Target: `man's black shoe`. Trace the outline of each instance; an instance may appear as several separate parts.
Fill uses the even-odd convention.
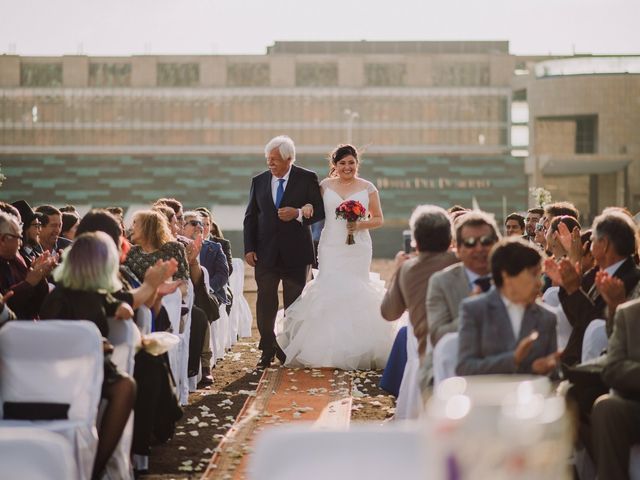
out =
[[[275,357],[276,355],[276,357],[283,366],[286,360],[286,355],[282,349],[278,346],[276,346]]]
[[[263,353],[259,361],[257,366],[261,368],[267,368],[271,366],[271,363],[273,359],[273,354],[267,354]]]

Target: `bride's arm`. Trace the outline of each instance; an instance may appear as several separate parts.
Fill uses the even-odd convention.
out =
[[[366,220],[355,222],[355,229],[358,230],[373,229],[381,227],[384,223],[383,215],[379,195],[376,189],[369,194],[369,212],[370,216],[368,220]]]

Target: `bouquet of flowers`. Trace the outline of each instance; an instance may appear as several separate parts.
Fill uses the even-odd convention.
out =
[[[354,223],[359,220],[365,218],[366,213],[366,209],[360,202],[353,200],[348,200],[341,203],[336,209],[336,219],[341,218],[345,220],[349,223]],[[347,237],[346,244],[351,245],[355,244],[353,233],[348,233]]]
[[[543,188],[539,187],[537,188],[531,188],[530,191],[533,198],[537,207],[542,208],[548,204],[552,201],[551,193],[547,190]]]

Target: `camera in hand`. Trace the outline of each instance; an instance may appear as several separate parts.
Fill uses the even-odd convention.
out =
[[[415,250],[411,245],[412,239],[411,231],[409,230],[404,230],[402,234],[403,238],[403,242],[404,252],[408,254]]]

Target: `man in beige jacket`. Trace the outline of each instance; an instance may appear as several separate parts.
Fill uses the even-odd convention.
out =
[[[439,207],[431,205],[423,205],[416,208],[411,217],[410,224],[417,254],[412,256],[402,251],[396,255],[396,270],[381,305],[381,314],[386,320],[391,321],[398,319],[407,309],[414,333],[418,341],[419,351],[421,359],[425,353],[429,328],[425,301],[428,282],[432,274],[458,261],[456,255],[448,249],[451,243],[451,225],[446,211]]]

